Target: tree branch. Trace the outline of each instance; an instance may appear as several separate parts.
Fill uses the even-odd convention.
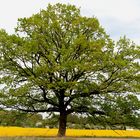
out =
[[[99,110],[93,110],[87,107],[88,106],[81,105],[80,106],[72,108],[67,110],[67,114],[70,114],[75,112],[76,113],[87,113],[91,115],[95,115],[96,114],[101,115],[105,115],[107,114],[103,111]]]
[[[92,91],[89,93],[79,93],[81,94],[75,93],[73,96],[72,94],[67,102],[66,100],[65,107],[66,107],[70,104],[72,100],[82,97],[88,97],[92,95],[99,95],[101,93],[99,91],[95,90],[93,91]]]
[[[46,97],[47,93],[43,86],[39,86],[43,93],[43,97],[46,102],[50,104],[58,107],[59,105],[57,103],[50,99]]]
[[[51,108],[51,107],[47,109],[42,109],[38,110],[34,109],[23,109],[18,107],[17,109],[21,111],[28,112],[37,112],[35,113],[42,112],[59,112],[59,109],[54,107]]]

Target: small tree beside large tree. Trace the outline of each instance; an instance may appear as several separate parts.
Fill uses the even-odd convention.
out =
[[[67,116],[72,113],[80,113],[89,114],[93,116],[99,115],[102,116],[106,116],[113,115],[110,109],[116,106],[119,99],[127,98],[127,96],[133,96],[137,102],[137,104],[133,106],[133,105],[125,112],[121,112],[120,115],[131,112],[131,115],[135,115],[140,108],[139,102],[136,96],[140,90],[139,77],[140,79],[139,70],[140,70],[139,61],[140,52],[139,47],[126,38],[122,38],[115,44],[105,32],[95,17],[84,17],[80,15],[80,10],[72,5],[59,4],[53,5],[49,4],[46,10],[42,10],[38,13],[28,18],[23,18],[18,20],[18,24],[13,35],[9,35],[3,30],[0,31],[0,75],[2,87],[0,94],[0,103],[2,108],[9,108],[29,112],[37,112],[58,113],[60,114],[59,121],[59,127],[58,136],[64,136],[66,131]],[[120,112],[120,110],[116,108],[114,112]]]

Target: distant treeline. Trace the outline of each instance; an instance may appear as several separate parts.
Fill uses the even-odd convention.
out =
[[[30,127],[39,127],[58,128],[58,118],[59,116],[54,114],[51,116],[44,118],[43,118],[41,114],[29,113],[25,113],[18,111],[11,111],[3,110],[1,111],[0,112],[0,125],[3,126],[11,126]],[[131,124],[128,124],[128,127],[124,126],[121,124],[117,123],[117,119],[116,121],[109,120],[108,118],[103,118],[100,116],[93,117],[87,116],[83,116],[74,114],[70,114],[72,115],[69,115],[67,121],[68,121],[67,126],[67,128],[86,129],[120,129],[135,128],[140,129],[140,118],[136,118],[135,122],[137,123],[132,127]],[[134,123],[134,120],[133,121]]]

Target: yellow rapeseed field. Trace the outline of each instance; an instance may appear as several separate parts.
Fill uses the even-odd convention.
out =
[[[66,136],[82,137],[86,136],[97,137],[140,137],[140,131],[138,130],[125,130],[127,131],[123,130],[89,130],[73,129],[67,129],[66,134]],[[29,128],[13,127],[0,127],[0,137],[18,136],[56,136],[57,134],[58,129],[39,128]]]

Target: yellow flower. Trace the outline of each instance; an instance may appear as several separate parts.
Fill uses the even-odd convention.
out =
[[[67,129],[66,134],[66,136],[82,137],[86,136],[93,137],[140,137],[140,131],[138,130],[89,130],[73,129]],[[56,136],[57,134],[58,129],[39,128],[29,128],[13,127],[0,127],[0,137],[15,136]]]

